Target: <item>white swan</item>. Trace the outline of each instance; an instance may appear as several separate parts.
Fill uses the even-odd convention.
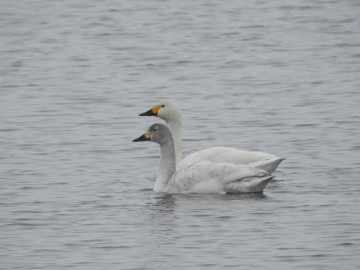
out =
[[[139,115],[142,116],[156,116],[166,121],[167,124],[171,131],[174,141],[177,168],[179,169],[179,162],[182,161],[180,166],[187,166],[194,163],[204,161],[209,161],[214,163],[221,162],[230,163],[240,165],[240,164],[263,169],[264,170],[271,174],[284,159],[274,155],[262,152],[247,151],[226,147],[213,147],[198,151],[191,154],[182,160],[182,128],[181,114],[180,107],[173,101],[168,99],[164,99],[147,111]]]
[[[143,135],[138,138],[133,140],[134,142],[145,141],[157,142],[160,146],[160,162],[159,169],[154,188],[154,192],[179,193],[232,193],[255,192],[262,192],[265,187],[272,178],[266,171],[259,169],[241,165],[237,165],[229,163],[214,163],[207,161],[200,162],[183,166],[179,169],[176,169],[176,164],[173,138],[171,132],[167,126],[163,124],[153,124]]]

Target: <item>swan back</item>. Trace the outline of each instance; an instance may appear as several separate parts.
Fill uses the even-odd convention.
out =
[[[283,159],[271,154],[261,152],[251,151],[246,151],[233,148],[225,147],[211,147],[193,153],[184,158],[177,166],[179,168],[186,167],[194,163],[204,161],[209,161],[215,163],[221,162],[234,164],[241,165],[247,165],[251,167],[259,168],[264,170],[271,174],[279,165]]]

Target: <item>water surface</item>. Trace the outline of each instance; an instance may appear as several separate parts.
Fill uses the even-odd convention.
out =
[[[0,85],[0,264],[2,269],[245,269],[356,269],[360,267],[360,197],[359,170],[360,130],[360,6],[358,1],[256,1],[247,3],[239,1],[214,2],[204,1],[66,1],[2,1],[0,16]],[[275,173],[276,178],[268,185],[263,195],[163,195],[152,192],[158,162],[159,150],[157,145],[148,143],[135,144],[130,141],[142,134],[148,126],[161,119],[137,116],[165,97],[174,99],[181,105],[183,113],[185,155],[210,146],[227,146],[268,152],[287,158]]]

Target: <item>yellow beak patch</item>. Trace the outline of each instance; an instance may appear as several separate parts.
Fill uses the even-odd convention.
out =
[[[161,106],[159,105],[155,105],[152,109],[153,113],[158,113],[159,109],[160,111]]]
[[[147,130],[144,134],[144,135],[147,139],[151,138],[152,133],[151,130]]]

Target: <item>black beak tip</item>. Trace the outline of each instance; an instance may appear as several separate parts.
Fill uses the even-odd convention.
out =
[[[140,137],[132,140],[132,142],[139,142],[143,140],[143,136],[140,136]]]
[[[148,138],[144,135],[143,135],[131,141],[134,142],[149,141],[150,141],[150,138]]]
[[[139,116],[157,116],[157,113],[154,113],[152,110],[152,109],[149,110],[143,113],[139,114]]]

